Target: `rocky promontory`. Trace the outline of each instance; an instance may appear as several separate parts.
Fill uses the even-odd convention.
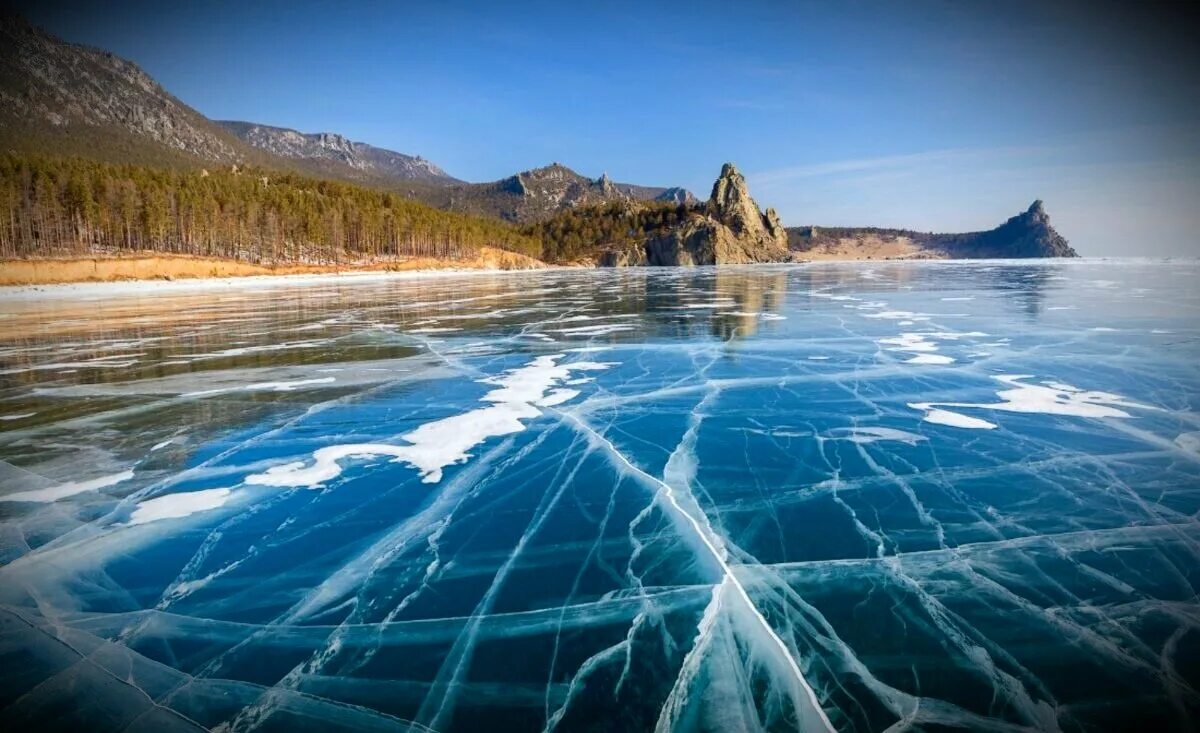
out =
[[[1041,200],[1036,200],[1024,211],[1010,218],[998,227],[989,230],[961,233],[934,233],[909,230],[868,227],[797,227],[787,229],[793,260],[904,259],[1058,258],[1068,258],[1080,256],[1053,227]]]
[[[665,232],[603,252],[597,261],[600,266],[672,266],[738,264],[787,261],[788,257],[787,233],[773,208],[762,212],[750,195],[745,179],[732,163],[726,163],[714,184],[711,195],[706,204],[693,210],[682,223]]]

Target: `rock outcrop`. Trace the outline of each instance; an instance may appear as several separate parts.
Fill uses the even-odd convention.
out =
[[[1051,226],[1049,217],[1040,199],[1035,201],[1027,210],[1011,218],[995,229],[977,233],[947,236],[940,244],[950,252],[951,256],[962,257],[1040,258],[1067,257],[1078,257],[1077,253],[1061,235]]]
[[[598,261],[601,266],[683,266],[779,262],[788,260],[787,234],[775,211],[770,209],[763,213],[750,195],[745,179],[732,163],[726,163],[714,185],[710,199],[704,206],[682,224],[668,232],[603,254]]]

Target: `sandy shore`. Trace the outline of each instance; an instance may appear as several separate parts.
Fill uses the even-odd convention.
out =
[[[447,260],[432,258],[418,258],[332,265],[289,265],[272,267],[226,259],[150,253],[118,257],[69,258],[14,260],[0,260],[0,287],[76,283],[95,283],[150,280],[157,281],[274,276],[321,275],[352,273],[383,273],[440,270],[522,270],[543,268],[544,264],[526,256],[492,248],[482,248],[478,255],[469,259]]]
[[[510,274],[549,268],[545,264],[527,257],[499,250],[490,250],[477,259],[451,261],[425,258],[341,268],[310,266],[270,268],[227,260],[168,256],[68,260],[0,261],[0,302],[72,298],[87,299],[129,295],[163,295],[195,292],[363,282],[392,279]],[[94,263],[99,263],[99,274],[80,278],[75,275],[89,272]],[[181,271],[183,275],[163,274]],[[43,277],[30,277],[35,272]]]

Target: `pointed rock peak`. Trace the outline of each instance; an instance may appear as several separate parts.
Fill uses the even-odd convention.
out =
[[[615,190],[615,186],[613,182],[605,171],[598,180],[597,178],[596,184],[602,193],[607,194],[613,193]]]
[[[1045,215],[1044,205],[1042,199],[1036,199],[1030,206],[1027,211],[1027,213],[1037,215]]]
[[[761,225],[761,216],[757,205],[750,196],[745,179],[732,163],[726,163],[714,184],[708,207],[710,214],[727,225],[739,227]]]

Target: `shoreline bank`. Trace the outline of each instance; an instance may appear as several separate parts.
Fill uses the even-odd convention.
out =
[[[547,267],[544,263],[519,254],[492,248],[482,248],[475,257],[457,260],[420,257],[370,262],[345,263],[336,265],[304,264],[270,266],[217,257],[202,257],[150,252],[108,257],[43,258],[0,260],[0,288],[155,281],[166,282],[257,277],[291,277],[309,275],[333,275],[363,273],[399,273],[419,271],[532,270]]]

